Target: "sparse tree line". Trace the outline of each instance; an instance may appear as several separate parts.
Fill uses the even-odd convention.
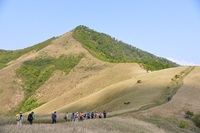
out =
[[[158,57],[145,51],[143,51],[137,48],[127,44],[121,41],[119,41],[114,38],[110,37],[110,36],[103,33],[99,33],[84,26],[79,26],[74,30],[73,35],[73,37],[78,41],[82,43],[84,48],[85,48],[94,56],[102,60],[112,62],[132,62],[141,63],[145,69],[150,70],[158,70],[173,67],[178,66],[177,64],[170,61],[166,59]]]

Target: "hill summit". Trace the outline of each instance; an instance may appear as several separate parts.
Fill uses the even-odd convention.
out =
[[[88,28],[89,27],[83,26],[77,26],[74,31],[73,36],[77,41],[81,42],[84,48],[86,49],[95,57],[102,60],[112,62],[132,62],[141,63],[144,67],[145,69],[150,70],[158,70],[166,68],[174,67],[178,66],[177,64],[170,61],[164,58],[158,57],[152,54],[127,44],[112,37],[106,34],[97,32]]]

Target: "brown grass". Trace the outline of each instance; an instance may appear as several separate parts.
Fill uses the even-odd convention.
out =
[[[100,119],[88,120],[81,122],[68,122],[53,124],[38,124],[34,123],[33,125],[24,124],[21,126],[17,126],[13,124],[8,124],[0,127],[3,133],[28,133],[26,132],[33,133],[37,133],[35,132],[42,133],[62,133],[66,132],[75,133],[81,132],[86,133],[106,133],[104,132],[113,133],[142,133],[156,133],[154,132],[164,133],[164,130],[160,129],[152,124],[135,119],[131,118],[126,118],[114,117],[116,118]]]

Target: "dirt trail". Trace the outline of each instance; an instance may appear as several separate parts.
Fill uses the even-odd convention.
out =
[[[180,85],[178,89],[174,94],[172,100],[166,103],[156,107],[149,109],[148,111],[144,111],[144,114],[155,115],[159,115],[167,117],[168,116],[176,116],[182,118],[183,118],[185,111],[191,111],[196,113],[200,113],[200,105],[199,103],[200,99],[199,95],[200,91],[200,84],[198,84],[200,80],[200,74],[199,76],[200,67],[189,67],[184,73],[182,77],[180,79]]]
[[[173,88],[173,90],[170,95],[171,99],[169,100],[172,100],[174,96],[175,96],[177,92],[183,85],[183,81],[186,76],[193,71],[195,67],[194,66],[190,66],[188,67],[179,74],[176,74],[174,78],[173,77],[172,82],[174,82],[176,84]],[[159,104],[155,104],[149,105],[142,107],[137,111],[140,111],[147,110],[151,108],[160,106],[164,104],[168,103],[168,99],[166,98],[162,100]]]

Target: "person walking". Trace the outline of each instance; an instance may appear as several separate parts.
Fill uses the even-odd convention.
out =
[[[91,115],[91,119],[94,119],[94,112],[92,112]]]
[[[28,119],[27,119],[32,126],[33,121],[35,118],[34,112],[32,112],[28,115]]]
[[[75,122],[78,122],[79,115],[78,111],[75,115]]]
[[[64,118],[67,122],[68,120],[68,116],[69,116],[67,111]]]
[[[98,114],[96,110],[95,115],[95,119],[98,118]]]
[[[104,118],[106,118],[106,114],[107,114],[105,110],[104,109],[103,114]]]
[[[57,117],[56,110],[52,115],[52,124],[56,124],[56,121]]]
[[[169,102],[171,100],[171,96],[169,95],[167,99],[168,99]]]
[[[20,116],[19,125],[22,125],[23,117],[22,112],[20,112]]]
[[[79,117],[80,117],[80,121],[83,121],[83,112],[80,112]]]
[[[91,115],[89,111],[87,114],[87,119],[90,119]]]
[[[72,122],[74,122],[74,112],[73,114],[72,112],[71,117]]]
[[[102,117],[102,112],[100,112],[99,115],[99,119],[103,118]]]
[[[16,114],[16,119],[18,127],[20,125],[22,125],[23,118],[22,113],[21,111],[20,113]]]
[[[83,114],[84,120],[88,119],[87,118],[87,113],[85,111]]]

